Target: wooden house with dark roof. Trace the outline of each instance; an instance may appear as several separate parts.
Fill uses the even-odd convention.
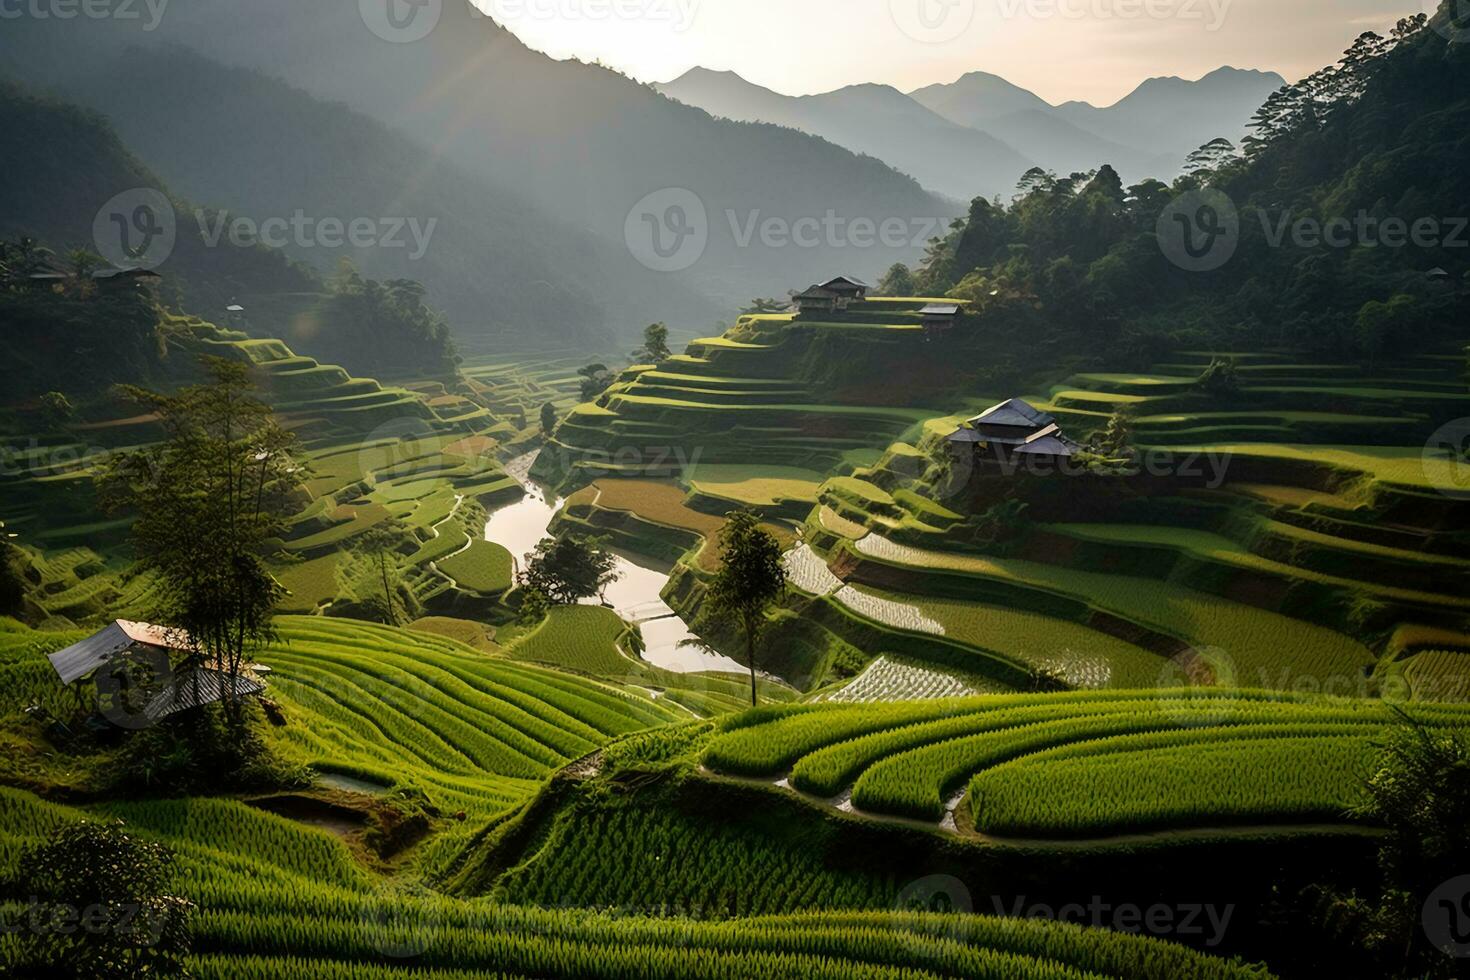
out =
[[[792,298],[798,311],[802,313],[815,312],[841,312],[847,310],[852,304],[865,302],[870,286],[852,277],[840,276],[826,282],[814,285]]]
[[[960,320],[962,310],[959,304],[943,303],[925,305],[919,312],[922,319],[922,325],[926,339],[944,335],[950,332]]]
[[[1072,458],[1082,447],[1064,435],[1054,417],[1038,410],[1021,399],[1014,398],[998,404],[969,420],[948,437],[948,443],[955,452],[972,452],[977,462],[991,462],[1011,467],[1032,462],[1056,463]]]

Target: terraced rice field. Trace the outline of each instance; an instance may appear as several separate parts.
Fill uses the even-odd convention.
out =
[[[508,550],[497,544],[483,540],[473,540],[466,550],[438,562],[438,568],[460,586],[483,595],[494,595],[507,591],[513,584],[513,560]]]
[[[510,646],[507,653],[512,659],[551,666],[653,693],[676,714],[687,720],[690,716],[708,717],[742,710],[750,704],[749,682],[742,674],[678,673],[661,669],[631,655],[630,628],[611,610],[600,606],[584,605],[553,608],[545,622]],[[785,685],[763,681],[758,686],[764,700],[789,701],[796,693]]]
[[[1142,830],[1195,830],[1244,824],[1266,826],[1348,822],[1347,809],[1360,798],[1362,779],[1374,757],[1373,741],[1401,719],[1378,702],[1291,696],[1259,691],[1219,691],[1086,692],[1048,695],[1014,695],[918,704],[775,709],[732,720],[705,751],[704,764],[714,771],[774,779],[787,773],[794,788],[827,799],[850,787],[855,808],[873,814],[937,821],[945,815],[947,795],[968,786],[971,816],[978,831],[1004,836],[1046,838],[1097,837]],[[1470,723],[1470,708],[1434,704],[1415,711],[1428,725]]]
[[[1121,618],[1188,641],[1194,646],[1224,653],[1237,682],[1262,688],[1355,689],[1363,673],[1376,659],[1360,642],[1323,627],[1158,580],[1113,575],[1014,559],[989,558],[902,545],[878,535],[868,535],[855,545],[859,552],[883,562],[922,572],[952,572],[1021,585],[1040,594],[1073,596]]]
[[[1470,702],[1470,650],[1421,651],[1414,655],[1405,666],[1404,675],[1408,682],[1414,700],[1428,701]]]
[[[989,687],[982,679],[958,676],[922,665],[880,655],[857,677],[819,700],[835,703],[869,703],[943,699],[963,697],[980,693]]]
[[[391,785],[402,782],[420,786],[443,807],[488,817],[520,800],[556,767],[591,751],[614,736],[689,717],[683,711],[661,705],[639,692],[491,657],[445,638],[342,620],[286,617],[280,621],[281,642],[261,652],[257,659],[272,668],[271,696],[283,704],[290,724],[272,731],[287,758]],[[430,861],[447,859],[457,837],[454,832],[436,840]]]
[[[108,806],[101,814],[126,817],[133,833],[165,840],[179,854],[184,895],[201,907],[192,924],[191,973],[205,979],[283,980],[307,976],[329,980],[466,980],[473,976],[565,977],[848,978],[867,980],[932,980],[1002,974],[1028,980],[1077,980],[1084,977],[1159,980],[1180,975],[1215,980],[1267,977],[1266,973],[1155,940],[1054,924],[890,911],[794,914],[718,922],[540,909],[452,899],[392,884],[360,868],[344,844],[326,833],[229,801],[185,800]],[[59,827],[97,814],[49,803],[19,791],[0,787],[0,874],[12,874],[21,849]],[[19,938],[11,932],[0,938],[0,969],[14,964]],[[6,903],[7,916],[21,907]]]
[[[816,494],[824,478],[823,474],[801,468],[765,466],[757,464],[706,464],[692,466],[684,476],[696,492],[756,508],[770,508],[789,502],[810,504],[815,502]]]
[[[697,555],[698,566],[707,571],[718,570],[718,539],[725,522],[725,517],[694,509],[688,505],[686,492],[676,484],[666,481],[608,478],[600,479],[574,494],[566,501],[565,512],[573,518],[587,521],[594,534],[607,526],[597,518],[598,511],[626,513],[654,527],[629,529],[630,534],[637,535],[669,529],[702,538]],[[761,526],[786,546],[794,539],[790,529],[780,524],[766,522]],[[682,552],[688,543],[680,538],[674,550]]]

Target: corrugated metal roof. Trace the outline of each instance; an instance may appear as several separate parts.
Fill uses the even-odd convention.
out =
[[[199,668],[181,673],[169,686],[154,696],[144,708],[144,715],[151,721],[158,721],[182,711],[189,710],[223,700],[231,688],[230,679],[226,673],[207,668]],[[262,694],[265,685],[254,678],[242,675],[234,679],[234,694],[238,699]]]
[[[69,685],[93,673],[121,653],[138,644],[166,649],[186,649],[193,643],[185,631],[150,624],[119,620],[90,637],[47,656],[63,683]]]
[[[920,310],[921,315],[932,316],[951,316],[958,315],[960,311],[959,305],[937,304],[931,304],[924,307]]]

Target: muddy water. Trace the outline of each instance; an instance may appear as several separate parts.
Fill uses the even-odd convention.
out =
[[[608,587],[604,598],[625,620],[639,624],[646,644],[644,659],[653,665],[677,672],[724,671],[742,673],[747,669],[734,660],[704,649],[698,637],[660,597],[673,567],[626,551],[613,551],[620,579]],[[517,570],[539,541],[548,535],[548,527],[565,501],[549,496],[527,476],[535,454],[515,459],[505,466],[508,473],[521,481],[528,493],[523,499],[491,512],[484,537],[507,548],[515,558]]]

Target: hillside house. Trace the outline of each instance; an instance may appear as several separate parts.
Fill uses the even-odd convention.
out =
[[[930,304],[920,310],[923,328],[926,339],[944,335],[951,331],[959,321],[961,312],[960,306],[956,304]]]
[[[1053,466],[1071,459],[1082,447],[1064,435],[1054,417],[1036,409],[1021,399],[1015,398],[998,404],[969,420],[947,439],[953,452],[972,452],[977,462],[989,462],[1011,469],[1024,465]]]
[[[870,287],[861,281],[851,277],[841,276],[813,286],[792,298],[798,312],[841,312],[847,310],[851,305],[861,303],[866,300]]]
[[[137,693],[137,701],[126,708],[132,722],[151,725],[181,711],[212,704],[230,696],[238,698],[258,696],[264,692],[264,684],[258,674],[269,672],[252,664],[231,682],[228,672],[207,664],[189,661],[195,644],[188,633],[175,628],[118,620],[90,637],[47,656],[64,686],[71,687],[96,678],[103,670],[132,659],[165,669],[157,671],[156,683]],[[175,669],[171,658],[183,654],[183,662]]]

